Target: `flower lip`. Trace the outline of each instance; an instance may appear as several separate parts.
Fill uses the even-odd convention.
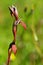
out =
[[[10,13],[12,16],[12,14],[16,16],[18,16],[18,12],[16,7],[13,5],[11,6],[9,6]]]
[[[13,14],[14,8],[10,7],[9,7],[10,12],[12,12]]]

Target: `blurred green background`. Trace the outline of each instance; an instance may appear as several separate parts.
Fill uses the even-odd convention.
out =
[[[18,27],[16,40],[16,44],[18,49],[16,56],[16,60],[15,60],[9,64],[12,65],[43,65],[43,0],[0,0],[0,65],[4,65],[6,63],[8,54],[8,48],[10,43],[12,42],[13,38],[12,29],[12,25],[14,20],[15,19],[11,17],[10,14],[8,7],[12,5],[13,4],[17,7],[19,15],[19,18],[26,23],[27,27],[27,30],[23,30],[25,29],[20,25]],[[31,14],[31,10],[33,9],[33,11]]]

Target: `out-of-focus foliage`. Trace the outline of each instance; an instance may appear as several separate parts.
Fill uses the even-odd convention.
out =
[[[14,20],[15,19],[11,17],[10,14],[8,7],[12,5],[13,4],[17,7],[19,15],[19,18],[25,22],[27,26],[27,30],[23,30],[25,29],[20,25],[18,25],[17,35],[16,40],[16,44],[18,49],[16,57],[16,60],[10,63],[10,65],[43,65],[43,0],[0,0],[0,65],[2,65],[6,63],[7,59],[8,51],[8,47],[11,42],[12,42],[13,38],[12,29],[12,25]]]

